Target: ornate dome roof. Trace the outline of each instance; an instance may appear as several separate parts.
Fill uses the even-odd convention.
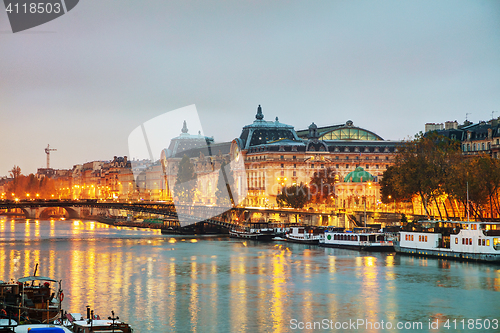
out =
[[[374,178],[371,174],[366,171],[361,167],[357,167],[355,170],[346,175],[345,179],[344,177],[344,182],[367,182],[372,181],[375,179]]]
[[[301,141],[296,134],[293,126],[285,124],[279,122],[277,116],[275,121],[265,121],[261,106],[259,105],[256,116],[256,120],[252,124],[246,125],[243,129],[239,139],[241,145],[240,149],[247,149],[252,146],[267,144],[280,140],[286,139],[294,141]]]

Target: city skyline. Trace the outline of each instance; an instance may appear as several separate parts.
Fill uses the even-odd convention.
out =
[[[19,165],[24,175],[46,166],[46,144],[58,150],[51,153],[51,168],[69,169],[76,164],[128,155],[127,138],[133,129],[156,116],[192,104],[196,104],[205,135],[213,136],[217,142],[228,141],[240,135],[242,127],[252,122],[258,104],[262,105],[265,119],[272,120],[276,117],[299,130],[314,122],[319,126],[341,124],[351,119],[356,126],[371,130],[388,140],[402,140],[424,130],[425,123],[468,120],[476,122],[500,116],[500,62],[500,5],[493,1],[399,2],[395,1],[355,2],[280,3],[252,2],[166,3],[156,1],[140,4],[107,1],[81,3],[63,17],[27,31],[12,35],[5,11],[0,11],[0,37],[2,44],[0,70],[0,116],[2,120],[0,176],[7,176],[14,165]]]

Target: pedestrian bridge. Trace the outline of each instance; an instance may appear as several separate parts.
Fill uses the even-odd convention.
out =
[[[226,227],[230,227],[234,225],[230,220],[229,214],[223,214],[230,211],[231,207],[203,206],[181,205],[175,205],[172,203],[161,203],[149,202],[145,203],[109,202],[99,202],[96,200],[85,200],[63,201],[56,200],[46,201],[39,200],[37,201],[0,201],[0,211],[16,209],[21,210],[27,219],[39,219],[42,215],[44,211],[50,208],[62,208],[67,212],[68,218],[75,219],[82,219],[92,215],[96,215],[105,211],[111,212],[113,210],[124,210],[132,212],[145,213],[160,215],[178,220],[181,227],[188,226],[200,222],[205,222]],[[214,219],[217,215],[218,219]]]

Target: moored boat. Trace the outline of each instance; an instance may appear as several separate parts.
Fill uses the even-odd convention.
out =
[[[274,230],[268,223],[261,222],[257,223],[250,223],[247,225],[241,225],[234,228],[229,232],[229,236],[235,238],[239,238],[255,240],[260,240],[269,241],[273,239],[276,235]]]
[[[324,239],[319,244],[320,246],[327,247],[350,249],[368,251],[389,252],[394,251],[393,243],[388,234],[377,232],[372,232],[365,228],[355,228],[351,231],[348,231],[340,229],[334,229],[326,230],[324,234]]]
[[[287,241],[292,242],[306,244],[317,244],[324,239],[324,230],[318,228],[310,227],[299,226],[295,226],[290,228],[290,232],[286,233],[285,237]]]
[[[9,316],[21,322],[40,323],[50,323],[60,316],[61,308],[61,302],[64,296],[61,286],[61,282],[47,277],[37,276],[30,276],[19,279],[17,282],[5,283],[0,283],[0,300],[3,305],[2,314],[4,318]],[[50,283],[59,283],[58,289],[52,287]]]
[[[129,324],[119,321],[119,317],[112,311],[112,316],[107,319],[100,319],[99,316],[93,316],[93,310],[91,315],[89,315],[89,310],[87,310],[87,319],[84,319],[82,315],[78,313],[74,314],[67,314],[66,317],[68,321],[67,327],[74,333],[103,333],[107,332],[126,333],[132,333],[133,331]]]
[[[438,221],[422,221],[415,224],[411,224],[399,233],[399,239],[395,244],[395,250],[400,253],[427,256],[464,260],[495,262],[500,263],[500,222],[468,222]]]

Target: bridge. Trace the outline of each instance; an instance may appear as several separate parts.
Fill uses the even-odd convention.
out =
[[[55,200],[13,201],[5,200],[0,202],[0,211],[10,209],[20,209],[27,219],[39,219],[45,209],[57,207],[66,209],[68,218],[79,219],[102,214],[109,215],[114,210],[123,210],[131,212],[159,215],[171,220],[182,228],[199,223],[206,223],[227,228],[231,228],[237,225],[237,221],[268,221],[273,219],[280,224],[284,220],[298,223],[316,225],[354,226],[359,223],[353,223],[351,215],[337,211],[323,212],[317,212],[310,210],[300,210],[253,207],[238,207],[234,208],[213,206],[181,205],[162,202],[109,202],[93,200]],[[396,213],[367,212],[370,223],[389,223],[398,221],[401,215]],[[352,212],[358,216],[358,221],[362,221],[362,212]],[[280,215],[279,220],[274,217]]]
[[[172,218],[178,221],[180,226],[184,227],[198,223],[203,222],[227,228],[233,227],[237,224],[230,222],[231,208],[226,207],[208,206],[176,205],[172,203],[138,202],[140,203],[116,202],[100,202],[96,200],[79,200],[71,201],[65,200],[61,201],[57,200],[41,201],[43,200],[30,201],[27,200],[23,201],[0,201],[0,210],[8,210],[17,209],[21,210],[27,219],[39,219],[45,209],[52,208],[64,208],[71,219],[80,219],[93,214],[83,214],[90,209],[91,213],[94,209],[105,210],[124,210],[133,212],[153,214]]]

